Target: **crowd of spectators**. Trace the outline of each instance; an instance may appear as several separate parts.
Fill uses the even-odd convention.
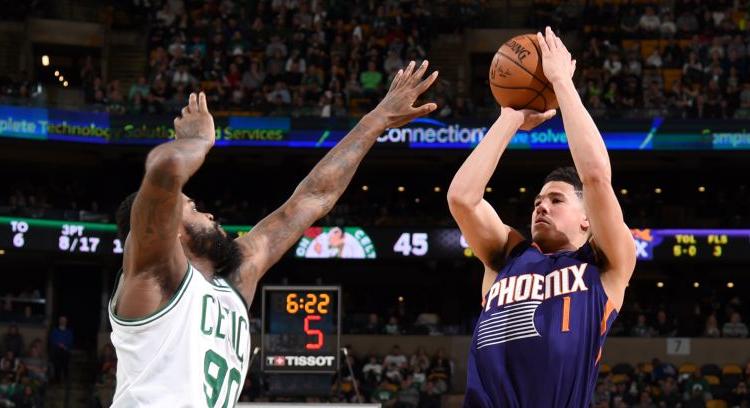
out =
[[[187,0],[118,1],[118,7],[135,16],[128,20],[145,22],[136,28],[147,30],[148,55],[144,74],[133,83],[123,86],[117,79],[106,81],[101,71],[102,61],[90,57],[76,59],[75,87],[82,86],[86,109],[122,114],[162,113],[175,114],[183,107],[190,92],[202,90],[207,92],[212,109],[275,116],[343,117],[360,114],[370,109],[384,93],[395,72],[412,60],[418,63],[427,57],[431,40],[436,32],[458,32],[482,13],[486,0],[439,1],[411,0],[393,0],[384,2],[325,0],[259,0],[248,2],[228,0],[195,1]],[[43,89],[24,81],[30,76],[22,72],[17,81],[0,77],[0,102],[17,105],[29,105]],[[440,103],[439,115],[443,117],[467,115],[474,111],[471,102],[463,96],[456,96],[447,82],[439,80],[429,95]],[[104,7],[103,15],[112,14],[112,7]]]
[[[654,296],[654,292],[637,293],[637,290],[633,292],[621,311],[610,331],[610,336],[623,336],[647,338],[652,337],[675,337],[748,338],[748,327],[743,318],[750,310],[744,299],[738,296],[734,296],[725,301],[721,295],[701,296],[702,292],[696,288],[696,295],[701,300],[690,302],[683,302],[676,298],[668,298],[670,301],[656,302],[645,300],[650,296]]]
[[[383,313],[368,313],[364,314],[350,313],[344,320],[343,328],[348,334],[391,335],[432,335],[455,334],[461,333],[459,326],[445,324],[437,313],[421,311],[415,317],[407,312],[403,302],[399,302],[398,307],[393,307]],[[387,316],[385,319],[380,316]]]
[[[454,371],[454,363],[443,349],[437,349],[430,355],[424,347],[417,348],[412,355],[407,355],[397,344],[392,347],[390,352],[384,356],[373,353],[362,355],[352,352],[351,346],[347,346],[349,352],[346,360],[342,360],[339,372],[335,377],[330,389],[330,395],[312,401],[309,397],[306,402],[380,403],[382,407],[414,408],[441,408],[441,398],[452,390],[451,383]],[[264,390],[266,378],[251,371],[248,375],[239,399],[240,402],[259,402],[273,400]]]
[[[195,90],[205,90],[214,109],[263,115],[286,116],[341,117],[360,114],[375,104],[398,68],[411,60],[420,61],[429,57],[431,40],[446,21],[453,21],[452,29],[482,13],[484,1],[392,1],[382,2],[323,0],[261,0],[244,3],[231,0],[211,1],[160,0],[137,4],[148,20],[148,57],[144,75],[126,89],[118,80],[103,82],[99,63],[88,57],[82,64],[80,75],[86,101],[95,108],[117,113],[176,113],[185,103],[186,95]],[[556,0],[536,0],[530,8],[529,27],[559,27],[578,60],[577,89],[594,115],[610,117],[750,118],[748,1],[679,0],[674,2],[563,2]],[[476,112],[471,100],[455,93],[456,86],[438,81],[430,96],[441,106],[436,115],[444,117],[470,116]],[[0,80],[1,95],[26,100],[38,91],[30,82]]]
[[[531,24],[539,27],[549,24],[562,30],[565,36],[582,38],[580,44],[570,44],[578,59],[577,87],[589,109],[596,115],[610,117],[630,116],[637,117],[663,116],[681,118],[750,118],[750,78],[748,74],[748,56],[750,52],[750,37],[747,30],[748,1],[720,1],[680,0],[673,2],[565,2],[541,0],[532,7]]]
[[[99,353],[96,367],[95,378],[95,383],[92,398],[92,408],[102,408],[111,406],[116,388],[116,380],[117,356],[114,348],[111,343],[106,343]]]
[[[658,359],[654,359],[650,362],[638,364],[635,368],[629,364],[618,364],[612,367],[605,364],[600,365],[599,379],[592,400],[592,406],[596,408],[617,408],[636,407],[641,408],[674,407],[702,408],[709,407],[750,407],[750,393],[748,393],[748,381],[750,381],[750,363],[743,367],[737,364],[727,364],[722,367],[714,364],[707,364],[699,367],[695,364],[685,363],[678,366]]]
[[[38,323],[40,323],[44,320],[45,310],[45,300],[41,295],[39,291],[34,289],[29,289],[21,292],[8,292],[3,294],[0,298],[0,322]]]
[[[0,73],[0,105],[28,106],[45,106],[46,100],[46,95],[43,91],[43,87],[40,83],[28,80],[25,71],[14,75],[4,74]]]
[[[2,346],[2,357],[0,357],[0,407],[31,408],[43,406],[44,393],[48,383],[48,363],[44,355],[44,342],[40,339],[34,339],[27,349],[23,336],[19,333],[18,326],[10,325],[4,336]]]
[[[355,2],[295,0],[258,1],[246,3],[232,1],[186,2],[179,0],[153,2],[147,71],[125,94],[130,112],[173,112],[181,108],[190,92],[199,89],[206,91],[211,105],[218,109],[243,110],[265,115],[339,117],[367,109],[384,93],[384,88],[397,70],[410,60],[421,61],[427,56],[433,13],[437,8],[428,1]]]

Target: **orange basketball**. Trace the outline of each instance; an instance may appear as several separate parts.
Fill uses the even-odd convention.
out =
[[[543,73],[541,51],[535,34],[517,36],[502,44],[494,56],[489,73],[490,88],[494,97],[498,104],[516,109],[531,109],[542,112],[551,109],[555,109],[559,106],[552,86]]]

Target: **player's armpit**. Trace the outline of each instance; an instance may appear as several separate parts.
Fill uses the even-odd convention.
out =
[[[187,260],[178,240],[178,230],[182,215],[182,208],[184,201],[181,191],[182,184],[176,175],[171,172],[168,165],[157,164],[148,169],[131,208],[131,229],[125,245],[123,264],[123,287],[117,302],[117,315],[127,318],[137,318],[147,315],[155,310],[170,297],[170,289],[176,289],[187,269]]]
[[[491,287],[494,283],[498,275],[498,272],[487,267],[485,267],[482,284],[482,307],[486,306],[486,297]]]
[[[469,205],[456,198],[449,197],[449,208],[464,237],[478,258],[489,268],[496,271],[500,268],[511,249],[524,239],[521,234],[503,223],[495,210],[484,198],[475,206]]]
[[[604,258],[602,281],[608,296],[618,310],[621,306],[625,288],[633,273],[636,261],[636,252],[634,240],[630,230],[623,220],[623,214],[610,182],[605,179],[595,179],[591,180],[583,180],[583,189],[584,203],[589,221],[593,244],[597,250]]]

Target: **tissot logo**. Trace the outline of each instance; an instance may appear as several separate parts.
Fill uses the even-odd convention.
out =
[[[334,356],[266,356],[266,364],[270,367],[333,367],[333,365],[335,358]]]

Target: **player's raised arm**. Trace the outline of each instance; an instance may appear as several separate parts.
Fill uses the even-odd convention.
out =
[[[374,110],[365,115],[355,127],[320,161],[297,187],[292,195],[284,204],[262,220],[247,234],[237,239],[246,258],[238,273],[230,278],[250,304],[258,280],[301,236],[307,228],[330,211],[347,187],[362,159],[385,129],[404,125],[415,118],[429,113],[437,108],[432,102],[414,108],[415,100],[427,90],[437,77],[436,71],[423,80],[428,64],[426,60],[419,68],[413,62],[398,72],[393,81],[387,94]]]
[[[178,237],[178,231],[182,217],[183,207],[188,204],[182,193],[182,188],[188,180],[201,166],[207,153],[214,143],[215,133],[213,119],[208,111],[205,94],[190,94],[188,106],[182,109],[182,117],[175,119],[176,140],[156,146],[149,154],[146,163],[144,177],[133,203],[130,218],[130,231],[124,249],[122,286],[117,301],[117,315],[128,318],[142,317],[154,311],[171,297],[170,291],[177,288],[187,270],[187,261]]]
[[[492,206],[483,198],[485,189],[497,166],[500,158],[518,129],[529,130],[553,116],[555,111],[540,113],[529,110],[516,110],[509,108],[503,108],[500,116],[490,128],[484,138],[468,157],[455,175],[449,188],[447,197],[450,210],[462,233],[477,256],[489,270],[496,271],[507,254],[508,250],[523,239],[521,234],[504,224]],[[482,293],[484,294],[495,277],[486,275]]]
[[[605,144],[593,120],[585,108],[571,78],[575,67],[575,62],[561,40],[547,26],[545,35],[537,34],[540,47],[542,51],[544,73],[553,86],[561,111],[569,145],[576,169],[583,184],[583,197],[594,243],[606,259],[605,272],[601,278],[610,299],[618,310],[621,306],[625,288],[634,270],[636,259],[635,247],[631,233],[624,221],[623,214],[611,184],[611,167]]]

